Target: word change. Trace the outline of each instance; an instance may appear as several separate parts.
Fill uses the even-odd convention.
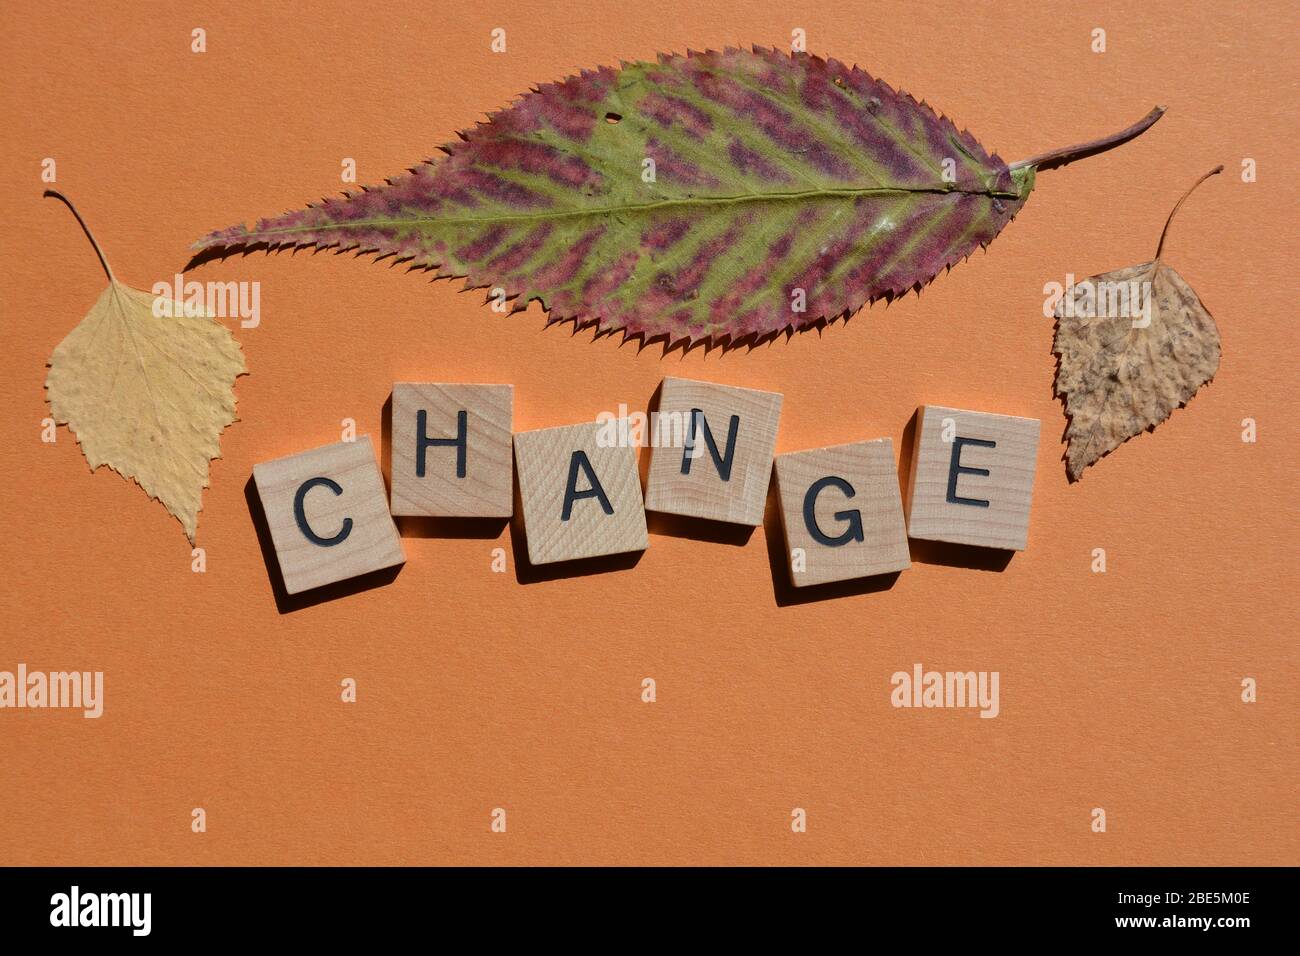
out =
[[[773,477],[792,584],[803,587],[905,571],[910,566],[909,538],[1004,550],[1025,550],[1039,437],[1038,420],[928,405],[919,408],[906,488],[901,487],[893,443],[888,437],[776,455],[781,394],[668,377],[660,390],[658,421],[677,421],[678,441],[651,443],[644,491],[637,456],[625,422],[591,422],[513,433],[513,386],[492,384],[395,383],[392,394],[391,495],[386,488],[368,436],[255,465],[254,477],[286,588],[292,594],[404,563],[404,552],[393,516],[503,520],[521,514],[529,562],[539,565],[640,551],[648,547],[646,511],[755,527],[761,524]]]

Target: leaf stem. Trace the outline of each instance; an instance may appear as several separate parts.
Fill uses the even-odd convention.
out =
[[[55,198],[63,202],[70,210],[82,228],[93,247],[110,282],[115,283],[116,281],[112,271],[100,247],[91,231],[71,201],[57,190],[46,189],[43,194],[43,198]]]
[[[1202,176],[1191,186],[1174,207],[1170,214],[1162,231],[1153,262],[1160,262],[1163,248],[1170,226],[1181,206],[1199,185],[1212,176],[1222,172],[1225,167],[1221,164]]]
[[[1119,132],[1103,138],[1051,151],[1011,164],[1009,168],[1013,170],[1025,167],[1035,167],[1040,171],[1066,165],[1071,162],[1111,149],[1139,136],[1157,122],[1166,110],[1163,106],[1155,106],[1142,120]]]

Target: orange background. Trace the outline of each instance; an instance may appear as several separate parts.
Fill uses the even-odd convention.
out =
[[[1296,18],[1294,4],[692,2],[586,3],[131,5],[8,2],[0,40],[3,82],[3,394],[4,612],[0,668],[104,670],[107,710],[98,722],[68,711],[0,711],[0,862],[16,864],[465,863],[1296,864],[1296,484],[1295,384]],[[262,282],[262,327],[236,331],[252,374],[237,383],[240,421],[225,432],[198,530],[209,568],[195,575],[182,530],[161,506],[106,469],[91,475],[70,432],[42,445],[44,363],[105,282],[81,231],[59,203],[41,199],[40,162],[47,155],[123,281],[144,289],[180,270],[199,235],[338,191],[341,158],[355,157],[361,183],[399,172],[533,83],[658,51],[754,42],[785,46],[794,27],[806,28],[810,50],[851,62],[936,104],[1008,160],[1118,130],[1161,102],[1170,112],[1151,132],[1112,153],[1044,174],[1024,211],[994,244],[917,296],[749,353],[646,350],[544,324],[538,308],[503,318],[472,293],[350,256],[258,255],[204,265],[192,278]],[[914,546],[914,566],[890,586],[799,604],[773,580],[766,526],[741,545],[688,525],[653,525],[650,548],[632,569],[550,579],[489,572],[491,552],[513,538],[446,537],[406,525],[407,565],[391,584],[279,614],[244,491],[254,463],[338,440],[344,417],[378,440],[393,380],[514,382],[517,430],[581,421],[623,402],[642,409],[666,373],[783,392],[778,452],[889,435],[899,447],[916,405],[931,402],[1043,420],[1029,547],[999,571]],[[1220,161],[1228,166],[1185,206],[1166,251],[1218,320],[1224,343],[1219,377],[1180,412],[1067,485],[1042,284],[1149,260],[1170,206],[1196,177]],[[920,661],[928,668],[1001,671],[1001,715],[891,709],[889,675]],[[509,810],[507,834],[489,832],[492,807]],[[508,53],[488,51],[494,26],[507,28]],[[191,808],[207,809],[208,833],[190,833]],[[360,684],[355,706],[338,700],[343,677]],[[1244,676],[1258,680],[1259,703],[1239,701]],[[190,29],[206,28],[208,52],[190,53]],[[1089,831],[1092,807],[1108,811],[1108,833]],[[658,681],[658,703],[640,703],[644,676]],[[808,833],[790,832],[794,806],[808,810]],[[1107,29],[1107,53],[1090,52],[1092,28]],[[1096,547],[1107,549],[1109,573],[1090,573]],[[1240,440],[1244,417],[1258,420],[1258,443]],[[1242,158],[1257,160],[1258,182],[1241,182]]]

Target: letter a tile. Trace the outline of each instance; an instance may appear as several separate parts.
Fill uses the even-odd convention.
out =
[[[518,433],[513,437],[529,559],[533,565],[644,550],[649,543],[635,449],[628,445],[620,446],[611,441],[618,423],[600,424],[594,422]]]

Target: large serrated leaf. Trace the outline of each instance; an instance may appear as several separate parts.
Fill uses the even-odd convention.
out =
[[[445,155],[379,187],[210,235],[195,245],[209,253],[258,246],[310,246],[372,252],[501,292],[517,310],[538,299],[554,320],[570,319],[649,340],[737,343],[848,316],[872,300],[897,296],[922,285],[993,239],[1021,208],[1034,185],[1035,161],[1011,167],[926,105],[837,60],[758,49],[683,54],[591,71],[536,89],[443,148]]]

